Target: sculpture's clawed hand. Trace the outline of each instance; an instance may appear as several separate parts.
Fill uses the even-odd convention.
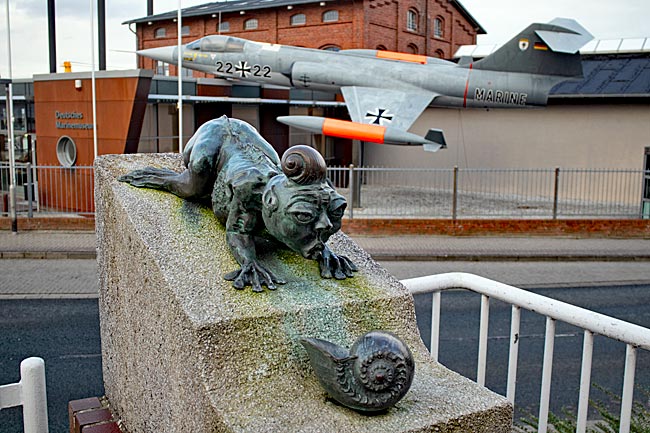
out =
[[[322,252],[318,260],[321,276],[324,278],[334,278],[340,280],[353,277],[353,273],[358,270],[355,264],[351,260],[344,256],[338,256],[326,247]]]
[[[240,290],[245,288],[247,286],[251,286],[254,292],[263,292],[262,286],[266,286],[270,290],[275,290],[276,288],[275,284],[285,284],[285,281],[277,277],[272,273],[266,269],[260,264],[254,261],[245,264],[238,270],[229,273],[224,276],[224,278],[229,281],[233,281],[233,287]]]

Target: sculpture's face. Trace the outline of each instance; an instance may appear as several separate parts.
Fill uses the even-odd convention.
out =
[[[310,259],[316,259],[322,250],[330,236],[340,230],[342,218],[347,204],[345,198],[339,194],[329,185],[325,182],[309,185],[299,185],[280,175],[272,179],[267,186],[263,199],[263,209],[262,214],[266,227],[270,234],[304,257]]]

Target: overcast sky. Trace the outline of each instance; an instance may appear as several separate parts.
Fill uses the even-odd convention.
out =
[[[546,22],[556,17],[575,18],[598,39],[650,37],[650,25],[647,21],[650,16],[650,0],[543,0],[533,1],[511,0],[460,0],[463,4],[488,33],[479,37],[478,44],[502,44],[532,22]],[[10,8],[12,74],[14,78],[29,78],[34,74],[49,73],[49,60],[47,34],[47,0],[5,0],[1,3],[0,18],[0,76],[5,77],[9,75],[8,63],[6,1]],[[91,63],[90,0],[56,0],[57,22],[56,26],[58,71],[62,71],[62,63],[67,60],[72,62],[73,71],[88,71]],[[107,69],[130,69],[135,67],[135,55],[122,52],[135,50],[135,36],[121,22],[146,15],[146,0],[105,0],[107,28]],[[176,9],[179,0],[154,0],[154,13],[161,13]],[[207,3],[205,0],[181,0],[184,7]]]

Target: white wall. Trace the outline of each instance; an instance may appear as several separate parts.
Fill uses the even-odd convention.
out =
[[[433,108],[427,109],[410,130],[423,136],[430,127],[444,129],[449,148],[435,153],[424,152],[421,147],[411,147],[365,144],[364,164],[369,166],[450,168],[456,165],[462,168],[611,168],[642,169],[644,146],[650,146],[650,104],[624,105],[552,105],[542,109],[520,110],[449,109]]]

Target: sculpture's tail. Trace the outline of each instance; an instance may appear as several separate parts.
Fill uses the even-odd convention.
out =
[[[171,181],[179,176],[180,174],[169,169],[150,167],[147,168],[135,170],[118,177],[118,181],[128,183],[136,187],[143,188],[149,188],[170,191]]]

